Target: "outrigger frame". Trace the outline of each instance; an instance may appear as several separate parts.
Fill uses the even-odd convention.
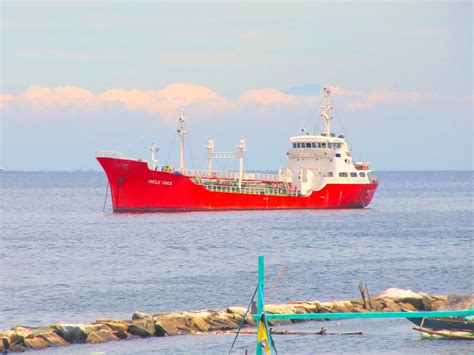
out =
[[[404,318],[417,318],[440,317],[457,317],[474,316],[474,310],[449,310],[447,311],[428,311],[406,312],[373,312],[359,313],[355,312],[341,313],[315,313],[293,314],[265,314],[265,318],[268,320],[306,320],[329,319],[371,319]],[[265,291],[264,264],[264,256],[258,256],[258,272],[257,295],[257,313],[252,316],[253,320],[257,321],[257,330],[259,325],[259,321],[264,310]],[[262,348],[257,339],[256,350],[256,355],[262,355]]]

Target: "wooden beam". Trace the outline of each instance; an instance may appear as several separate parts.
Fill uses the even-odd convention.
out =
[[[450,311],[430,311],[408,312],[360,312],[332,313],[313,313],[291,314],[266,314],[265,317],[269,320],[301,320],[324,319],[368,319],[399,318],[401,319],[406,318],[421,318],[444,317],[457,317],[474,316],[474,310],[452,310]],[[256,314],[252,316],[254,320],[258,320],[260,318],[260,314]]]

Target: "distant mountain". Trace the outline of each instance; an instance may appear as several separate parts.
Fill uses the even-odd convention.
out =
[[[322,85],[318,84],[303,84],[305,85],[291,87],[283,90],[284,94],[289,94],[301,96],[308,96],[319,95],[322,89]]]

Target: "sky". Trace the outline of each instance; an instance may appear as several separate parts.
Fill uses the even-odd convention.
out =
[[[189,3],[86,1],[81,2],[1,1],[1,52],[0,75],[1,155],[0,166],[7,170],[100,170],[94,156],[97,150],[119,151],[130,157],[149,159],[151,143],[159,145],[158,163],[177,165],[179,157],[176,129],[179,112],[183,109],[187,122],[186,165],[191,168],[205,168],[207,155],[204,148],[209,138],[216,140],[216,151],[234,151],[241,138],[246,139],[245,166],[246,170],[274,170],[285,167],[290,136],[322,127],[318,114],[322,86],[331,85],[334,90],[332,131],[347,138],[356,160],[370,161],[374,170],[473,170],[472,2],[261,2]],[[215,169],[237,170],[238,161],[215,161]]]

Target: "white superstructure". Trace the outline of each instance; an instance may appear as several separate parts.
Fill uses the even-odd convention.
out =
[[[217,179],[232,180],[237,182],[237,186],[240,190],[244,181],[253,184],[257,181],[271,183],[281,183],[285,191],[302,195],[308,195],[323,188],[327,184],[368,184],[376,181],[367,175],[370,171],[368,163],[354,162],[349,146],[344,137],[331,132],[331,113],[333,109],[331,102],[331,86],[326,86],[323,90],[322,103],[320,109],[320,116],[324,124],[322,133],[311,135],[304,130],[302,131],[306,134],[290,137],[290,148],[288,152],[288,168],[279,170],[278,174],[270,174],[248,173],[244,172],[244,153],[247,142],[242,138],[235,152],[214,152],[215,141],[210,139],[206,147],[207,151],[207,170],[186,169],[184,165],[184,152],[186,129],[184,114],[182,110],[178,120],[178,134],[180,138],[180,165],[179,169],[169,166],[159,166],[156,157],[159,148],[153,143],[152,148],[152,159],[149,165],[151,170],[176,171],[188,176],[196,177],[200,181]],[[213,159],[239,159],[239,172],[213,171]]]
[[[324,131],[319,134],[311,135],[307,134],[298,136],[291,137],[290,142],[291,146],[288,152],[288,168],[291,172],[292,178],[292,186],[298,190],[304,195],[320,189],[327,183],[352,184],[371,183],[368,174],[370,172],[368,163],[353,162],[352,155],[348,144],[342,135],[336,136],[330,129],[331,113],[332,109],[330,97],[331,97],[331,87],[328,86],[323,89],[323,102],[321,106],[320,113],[324,123]]]

